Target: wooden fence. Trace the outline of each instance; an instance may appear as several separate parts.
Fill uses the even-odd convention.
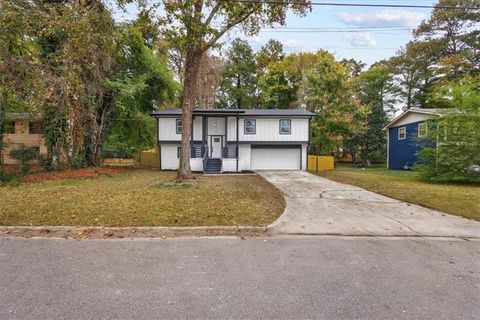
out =
[[[308,158],[308,171],[318,172],[321,171],[326,171],[333,170],[334,168],[334,157],[330,156],[315,156],[309,155]]]
[[[143,151],[139,153],[138,158],[138,164],[141,166],[146,167],[157,168],[157,170],[160,166],[159,152],[158,147],[156,147],[149,150]]]

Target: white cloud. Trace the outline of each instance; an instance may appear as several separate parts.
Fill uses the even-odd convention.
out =
[[[345,35],[345,39],[349,41],[352,46],[357,47],[374,47],[378,44],[377,43],[376,39],[368,32],[358,32],[354,33],[350,33],[352,34]]]
[[[387,9],[370,13],[360,13],[356,14],[346,13],[339,13],[339,19],[348,25],[367,27],[381,27],[404,26],[417,26],[425,17],[425,15],[419,12],[400,10]]]

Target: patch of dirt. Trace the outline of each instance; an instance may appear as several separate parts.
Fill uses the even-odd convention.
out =
[[[124,173],[128,171],[137,170],[131,167],[88,167],[90,168],[76,169],[70,169],[62,171],[34,173],[20,178],[23,183],[35,183],[53,180],[73,179],[78,178],[95,178],[107,175],[114,175]]]

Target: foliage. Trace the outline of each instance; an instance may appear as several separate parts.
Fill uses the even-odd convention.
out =
[[[353,139],[348,140],[347,144],[354,162],[360,157],[366,166],[368,160],[372,160],[372,157],[376,155],[379,159],[385,159],[387,142],[383,129],[388,122],[389,114],[394,111],[396,101],[389,69],[385,64],[376,64],[366,71],[359,74],[358,78],[355,79],[355,89],[361,104],[369,106],[371,111],[366,118],[366,125],[363,129],[356,131]]]
[[[421,161],[418,169],[421,173],[423,179],[433,181],[480,182],[480,77],[474,78],[466,77],[461,83],[455,82],[450,82],[438,88],[435,93],[437,99],[446,101],[450,107],[444,111],[439,119],[431,123],[427,140],[428,144],[419,154]]]
[[[226,55],[226,59],[220,85],[219,91],[217,95],[217,103],[219,108],[251,108],[255,107],[256,84],[256,65],[253,51],[247,41],[237,38],[232,41],[232,43]]]
[[[105,85],[115,96],[114,104],[115,108],[112,112],[111,124],[107,132],[106,143],[108,147],[122,153],[136,153],[147,148],[154,146],[155,128],[154,123],[149,113],[153,111],[156,107],[175,100],[177,86],[172,79],[170,72],[167,67],[166,57],[156,55],[148,44],[149,40],[144,38],[141,31],[134,25],[121,25],[117,30],[116,38],[115,59],[116,64],[115,73],[107,80]]]
[[[298,89],[298,76],[291,72],[288,61],[283,60],[271,63],[267,68],[266,72],[259,78],[259,90],[261,94],[262,108],[271,109],[285,109],[290,108],[297,99]]]
[[[22,172],[25,174],[29,173],[31,169],[31,165],[32,161],[37,160],[39,156],[38,149],[33,147],[29,147],[24,145],[22,145],[18,147],[11,150],[10,149],[9,155],[11,158],[20,162],[22,168]]]
[[[346,140],[351,138],[356,131],[363,127],[364,119],[368,113],[368,109],[357,101],[353,99],[353,90],[349,75],[350,70],[341,63],[335,60],[334,56],[326,51],[319,51],[316,55],[315,66],[305,74],[305,82],[302,88],[303,94],[303,102],[307,109],[318,114],[313,118],[312,125],[312,150],[315,154],[328,155],[336,153]]]

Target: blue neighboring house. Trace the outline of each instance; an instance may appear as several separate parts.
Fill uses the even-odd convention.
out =
[[[418,137],[426,136],[428,132],[428,120],[440,115],[436,109],[429,109],[411,108],[401,114],[397,117],[384,128],[387,132],[387,165],[388,169],[401,170],[406,170],[411,169],[414,163],[418,161],[417,154],[422,148],[418,141]]]

